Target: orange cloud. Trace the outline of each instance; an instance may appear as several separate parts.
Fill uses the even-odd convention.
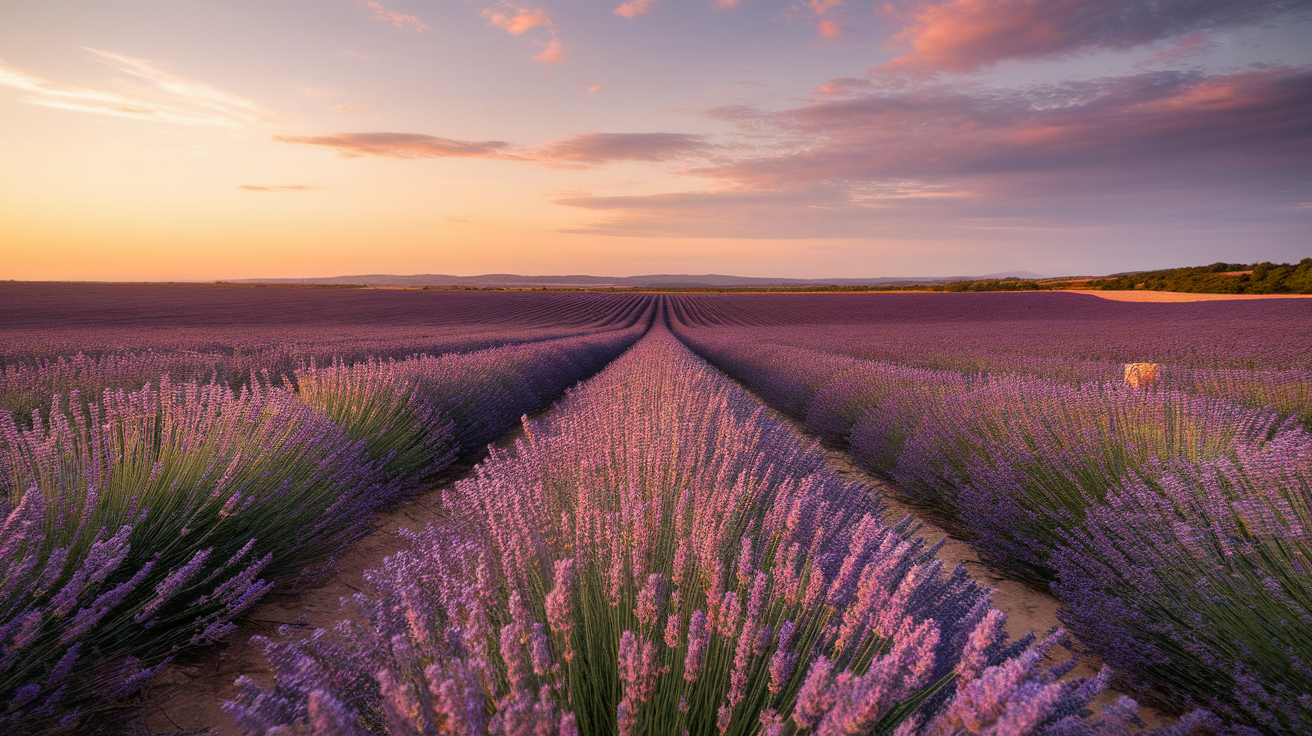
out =
[[[656,0],[631,0],[614,9],[614,14],[627,18],[632,18],[638,15],[649,13]]]
[[[540,53],[531,58],[536,62],[546,64],[564,63],[568,61],[569,57],[564,51],[559,39],[553,38]]]
[[[552,22],[547,12],[541,8],[530,8],[509,3],[500,3],[496,9],[491,8],[481,11],[481,15],[492,25],[502,29],[513,35],[518,35],[537,27],[552,27]]]
[[[842,29],[840,22],[830,20],[826,20],[817,24],[817,31],[820,36],[826,38],[835,38],[841,35]]]
[[[404,29],[408,28],[417,31],[426,31],[429,27],[415,16],[403,14],[389,10],[374,0],[357,0],[356,7],[372,11],[374,19],[383,21],[391,24],[398,28]]]

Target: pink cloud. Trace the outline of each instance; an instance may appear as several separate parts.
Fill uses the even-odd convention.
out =
[[[404,29],[408,28],[417,31],[426,31],[429,27],[415,16],[403,14],[389,10],[374,0],[357,0],[356,7],[372,11],[374,19],[383,21],[391,24],[398,28]]]
[[[510,151],[510,145],[502,141],[462,141],[418,134],[377,132],[373,133],[344,133],[321,136],[274,136],[274,140],[286,143],[321,146],[333,149],[343,156],[371,156],[401,158],[440,158],[451,157],[505,159],[520,159]]]
[[[633,18],[639,15],[649,13],[655,3],[655,0],[631,0],[626,2],[614,9],[614,14],[627,18]]]
[[[1286,0],[1159,0],[1150,4],[1141,0],[946,0],[918,3],[913,22],[896,37],[910,49],[887,67],[894,68],[923,68],[947,71],[970,71],[1005,60],[1054,57],[1105,49],[1126,49],[1198,31],[1258,22],[1291,12],[1307,12]]]
[[[1261,224],[1308,201],[1307,162],[1312,160],[1312,67],[1281,67],[1226,75],[1160,71],[1123,77],[1012,89],[944,85],[898,89],[837,83],[846,95],[775,113],[737,107],[712,110],[710,116],[738,124],[758,142],[754,149],[702,148],[681,155],[705,163],[682,170],[712,182],[706,190],[623,197],[569,196],[556,203],[595,212],[600,219],[579,232],[668,237],[874,237],[880,233],[911,237],[930,228],[959,233],[1041,227],[1109,227],[1125,222],[1178,222],[1195,228],[1210,218],[1234,217]]]
[[[817,24],[817,31],[818,35],[824,38],[836,38],[842,34],[842,27],[839,22],[831,20],[826,20]]]
[[[331,111],[345,113],[366,112],[368,108],[360,106],[336,105],[338,106],[332,106]]]
[[[502,29],[513,35],[518,35],[538,27],[552,27],[552,22],[548,13],[543,8],[532,8],[502,2],[497,7],[483,10],[481,14],[492,25]]]
[[[1198,73],[1154,72],[1125,77],[1009,90],[944,86],[897,90],[854,90],[843,97],[740,121],[748,130],[774,130],[782,143],[794,139],[793,150],[771,155],[750,156],[695,171],[740,187],[771,188],[829,181],[866,181],[1011,175],[1021,172],[1051,172],[1074,178],[1096,170],[1101,177],[1188,176],[1179,172],[1207,170],[1216,181],[1231,173],[1284,170],[1312,159],[1312,67],[1280,68],[1210,77]]]
[[[715,0],[715,7],[719,9],[727,9],[735,7],[743,1],[741,0]]]
[[[826,13],[830,10],[838,7],[843,4],[843,0],[810,0],[808,6],[812,11],[818,15],[822,15]]]
[[[563,63],[569,61],[569,57],[564,51],[561,42],[557,38],[552,38],[540,53],[532,57],[535,62],[546,64],[552,64]]]
[[[370,133],[342,133],[320,136],[274,136],[275,141],[330,148],[347,157],[372,156],[394,158],[479,158],[535,162],[555,167],[580,168],[627,161],[661,162],[682,159],[703,157],[713,148],[703,136],[677,133],[595,133],[581,134],[533,148],[516,147],[504,141],[465,141],[411,133],[374,132]]]

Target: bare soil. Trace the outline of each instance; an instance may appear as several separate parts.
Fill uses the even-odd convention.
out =
[[[410,547],[401,530],[419,531],[432,522],[445,517],[444,496],[451,486],[471,472],[474,464],[463,464],[446,472],[431,489],[418,496],[379,512],[375,531],[344,552],[324,576],[303,590],[266,599],[236,622],[240,626],[221,643],[188,654],[171,663],[154,678],[143,695],[148,703],[144,729],[151,734],[207,734],[214,736],[240,736],[244,733],[220,706],[237,695],[236,679],[243,674],[268,687],[274,681],[262,646],[253,638],[263,636],[274,638],[282,625],[293,625],[308,632],[334,626],[344,619],[359,620],[354,607],[342,604],[364,588],[364,572],[379,567],[386,556]],[[522,424],[493,444],[499,448],[508,448],[525,435]]]
[[[1132,302],[1184,302],[1233,300],[1312,298],[1312,295],[1296,294],[1263,295],[1257,294],[1219,294],[1189,293],[1143,290],[1108,291],[1094,290],[1066,289],[1060,291],[1071,293],[1086,294],[1109,300]]]

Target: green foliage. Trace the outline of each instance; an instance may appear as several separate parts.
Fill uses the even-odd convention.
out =
[[[1312,294],[1312,258],[1305,258],[1296,264],[1276,264],[1268,262],[1254,264],[1216,263],[1206,266],[1179,268],[1128,274],[1095,282],[1091,287],[1102,290],[1128,290],[1132,289],[1194,293],[1253,294]]]

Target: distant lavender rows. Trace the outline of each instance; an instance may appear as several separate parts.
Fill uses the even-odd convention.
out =
[[[235,306],[251,309],[244,302],[190,305],[192,312],[152,314],[149,286],[146,293],[127,292],[136,300],[117,308],[129,314],[119,319],[112,308],[41,316],[0,328],[0,408],[26,417],[36,408],[46,408],[51,397],[76,391],[97,397],[105,388],[133,390],[166,374],[176,381],[223,381],[235,389],[262,373],[275,384],[306,364],[401,359],[415,355],[440,355],[626,328],[636,323],[650,306],[650,298],[633,295],[573,294],[489,294],[454,292],[363,292],[378,315],[375,323],[361,323],[362,316],[343,312],[329,298],[347,298],[356,292],[307,292],[299,295],[310,303],[268,304],[268,308],[294,307],[298,312],[234,315],[206,309]],[[191,286],[175,297],[205,295],[214,287]],[[433,311],[415,313],[414,298]]]
[[[637,315],[625,306],[610,330],[461,354],[303,368],[296,373],[297,392],[254,377],[238,391],[225,384],[157,379],[136,390],[105,390],[101,397],[57,396],[28,425],[0,412],[0,704],[0,732],[20,733],[87,728],[87,718],[132,694],[178,649],[215,641],[232,629],[232,620],[274,586],[290,586],[315,575],[342,549],[368,532],[373,508],[416,490],[420,481],[448,465],[460,451],[477,448],[512,427],[521,415],[542,409],[567,386],[603,367],[646,330],[653,309],[649,299]]]
[[[1054,642],[1006,644],[1002,615],[961,568],[949,572],[905,525],[884,527],[869,489],[836,476],[819,451],[657,326],[630,351],[567,398],[546,422],[532,423],[512,453],[496,453],[452,491],[452,518],[413,535],[411,546],[366,575],[370,591],[355,598],[368,621],[267,645],[278,678],[270,690],[244,678],[241,698],[225,707],[254,734],[708,734],[1070,734],[1121,733],[1134,711],[1127,698],[1095,722],[1081,719],[1080,710],[1105,685],[1105,676],[1084,681],[1055,681],[1066,669],[1043,666],[1042,655]],[[1173,734],[1208,721],[1206,714],[1192,714]]]
[[[1312,623],[1312,536],[1312,439],[1304,427],[1281,415],[1303,413],[1240,406],[1225,399],[1164,389],[1138,391],[1110,381],[1073,384],[1005,373],[958,372],[859,359],[780,343],[821,344],[845,329],[838,345],[882,351],[878,330],[854,329],[852,324],[775,329],[785,337],[773,340],[771,327],[704,327],[719,321],[705,299],[686,299],[674,312],[681,337],[704,356],[822,436],[846,444],[859,465],[897,482],[902,492],[954,519],[993,564],[1041,584],[1049,581],[1068,607],[1061,615],[1083,641],[1137,683],[1182,706],[1201,705],[1271,733],[1302,733],[1311,729],[1312,640],[1302,634]],[[980,352],[988,337],[997,337],[1000,365],[1010,340],[982,318],[970,326],[979,335],[970,339],[961,325],[928,323],[901,336],[899,349],[914,355],[917,338],[932,344],[954,329]],[[1066,329],[1111,335],[1118,325],[1070,325]],[[1286,334],[1267,333],[1265,341],[1277,344],[1303,328],[1294,324]],[[1292,355],[1308,348],[1294,340],[1278,348]],[[1201,331],[1193,338],[1200,354],[1208,354]],[[1127,340],[1135,339],[1132,325],[1118,331]]]
[[[758,301],[725,301],[723,296],[681,297],[673,302],[674,317],[689,325],[756,327],[750,339],[821,352],[937,370],[986,375],[1026,375],[1072,384],[1097,384],[1121,379],[1124,363],[1153,362],[1164,364],[1158,376],[1163,388],[1221,397],[1254,408],[1275,405],[1280,412],[1312,423],[1312,307],[1285,301],[1184,304],[1124,304],[1076,294],[882,294],[878,295],[824,295],[829,301],[820,303],[815,295],[762,295]],[[799,297],[792,310],[780,309],[788,304],[777,299]],[[757,308],[744,314],[744,305]]]

